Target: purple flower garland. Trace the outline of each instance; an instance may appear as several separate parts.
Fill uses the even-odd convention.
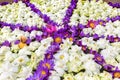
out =
[[[54,70],[54,59],[53,55],[59,50],[59,44],[57,43],[51,43],[51,46],[46,50],[46,54],[45,55],[44,60],[41,60],[38,65],[36,70],[33,75],[26,79],[27,80],[48,80],[49,76],[51,75],[50,71],[53,70]]]
[[[108,4],[114,8],[120,8],[120,3],[115,3],[109,2]]]
[[[1,2],[0,5],[3,6],[9,4],[9,2]]]
[[[75,40],[77,41],[75,43],[82,48],[83,52],[87,54],[90,53],[88,54],[93,54],[94,56],[93,60],[97,63],[102,66],[102,70],[104,70],[110,73],[111,73],[113,78],[120,78],[119,76],[115,76],[116,74],[120,75],[120,69],[119,71],[118,67],[111,65],[106,63],[103,56],[101,54],[94,50],[90,49],[85,45],[82,44],[82,41]]]
[[[66,11],[66,13],[64,17],[62,22],[63,22],[64,27],[68,26],[68,24],[70,21],[71,15],[72,17],[73,12],[77,5],[78,0],[71,0],[70,5]]]
[[[50,17],[45,14],[44,14],[33,4],[29,2],[31,1],[27,1],[23,0],[23,3],[27,4],[25,5],[29,7],[30,7],[32,11],[39,15],[39,17],[41,17],[44,21],[46,23],[53,26],[59,26],[57,23],[50,19]]]
[[[71,4],[68,8],[66,12],[66,14],[63,20],[63,25],[66,27],[59,29],[57,32],[54,26],[59,25],[52,20],[46,15],[41,13],[41,11],[35,7],[36,6],[28,1],[30,0],[23,0],[24,3],[31,8],[31,10],[38,14],[41,18],[43,18],[46,23],[53,26],[45,28],[42,29],[44,35],[42,37],[37,35],[36,35],[35,39],[40,41],[41,40],[49,36],[53,37],[54,41],[55,42],[52,42],[50,47],[47,49],[44,60],[40,61],[40,62],[36,70],[33,75],[26,79],[27,80],[32,80],[36,79],[41,80],[48,80],[48,78],[50,75],[50,70],[53,70],[54,68],[54,60],[53,55],[59,50],[59,46],[62,42],[62,39],[70,38],[73,42],[82,48],[83,52],[85,52],[87,54],[89,53],[94,55],[94,56],[93,60],[104,68],[102,69],[104,70],[111,73],[114,79],[115,77],[120,78],[120,70],[116,67],[106,63],[102,55],[98,52],[88,48],[87,45],[83,45],[81,41],[78,40],[81,38],[86,37],[90,37],[90,35],[89,34],[85,35],[83,31],[82,33],[82,29],[90,27],[93,28],[100,23],[101,25],[105,25],[105,23],[111,20],[112,21],[120,20],[120,16],[117,16],[113,18],[106,18],[108,19],[104,21],[102,20],[98,20],[96,24],[96,21],[93,21],[92,20],[88,22],[88,24],[84,26],[85,25],[80,24],[79,23],[77,27],[72,27],[71,29],[69,25],[68,27],[69,20],[70,22],[70,18],[72,15],[73,11],[76,7],[77,1],[79,0],[71,0]],[[23,28],[21,29],[20,27],[16,27],[16,25],[12,24],[10,24],[4,23],[4,26],[12,26],[10,27],[13,31],[15,28],[19,28],[20,30],[24,30]],[[109,36],[106,38],[112,42],[117,41],[119,41],[119,38],[117,37]],[[10,46],[11,43],[7,40],[0,45],[4,46]],[[98,40],[100,38],[97,34],[94,34],[93,37]],[[18,44],[19,42],[19,40],[15,41],[15,44]],[[100,37],[102,38],[104,38],[104,35]],[[3,24],[1,21],[0,23],[2,23],[1,26],[3,26]],[[28,38],[29,39],[28,42],[32,41]],[[25,29],[25,31],[29,31],[27,30]],[[39,29],[34,29],[37,30]],[[118,8],[118,5],[117,6]],[[48,32],[45,32],[46,31]],[[117,75],[119,76],[116,76]]]
[[[24,25],[20,23],[14,24],[1,21],[0,22],[0,28],[6,27],[10,27],[10,28],[13,32],[15,29],[19,29],[23,31],[33,32],[32,31],[34,30],[39,31],[42,30],[36,26],[27,26],[29,25],[23,26]]]

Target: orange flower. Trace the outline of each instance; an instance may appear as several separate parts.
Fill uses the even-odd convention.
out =
[[[21,41],[18,45],[20,49],[21,49],[26,46],[27,46],[27,44],[22,42]]]
[[[25,36],[21,36],[20,41],[24,43],[26,42],[27,38]]]

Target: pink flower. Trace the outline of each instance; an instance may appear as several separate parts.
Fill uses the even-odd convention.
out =
[[[48,33],[52,33],[56,31],[56,26],[48,25],[49,24],[45,25],[48,27],[46,29]]]

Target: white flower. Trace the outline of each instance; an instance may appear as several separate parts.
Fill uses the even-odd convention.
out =
[[[19,56],[19,57],[15,59],[14,63],[19,65],[23,65],[27,63],[29,60],[29,58],[27,56],[23,55],[24,56]]]
[[[63,44],[60,45],[61,50],[67,50],[71,47],[73,42],[68,39],[64,40],[63,39]]]
[[[101,78],[101,80],[113,80],[111,74],[105,71],[104,72],[99,74],[99,75]]]
[[[53,56],[56,58],[54,59],[62,61],[64,63],[68,62],[69,54],[63,51],[59,52]]]
[[[99,69],[100,71],[101,66],[97,64],[97,63],[92,60],[88,60],[90,61],[85,62],[83,66],[85,67],[87,75],[88,74],[99,74],[100,73]]]
[[[75,78],[75,80],[84,80],[84,73],[81,72],[79,73],[74,76]],[[87,75],[86,74],[86,76],[87,76]]]
[[[90,54],[85,55],[85,53],[82,57],[81,55],[80,61],[86,63],[88,61],[93,59],[94,57],[94,55]]]
[[[0,48],[0,55],[5,55],[6,53],[6,52],[10,51],[10,48],[5,46],[4,46]]]
[[[10,51],[8,51],[5,56],[4,60],[7,61],[13,61],[17,56],[17,54],[15,54]]]
[[[33,51],[36,50],[38,47],[39,49],[40,43],[36,41],[33,42],[32,41],[28,47],[28,51],[29,50]]]
[[[51,76],[50,75],[49,80],[60,80],[60,77],[58,76]]]
[[[65,72],[62,68],[56,67],[54,67],[54,68],[59,76],[62,76]]]
[[[27,78],[17,78],[17,80],[25,80]]]
[[[22,66],[22,68],[18,75],[18,77],[21,77],[26,78],[30,76],[31,74],[32,76],[32,68],[28,67],[26,67]]]
[[[1,74],[0,77],[1,80],[14,80],[15,78],[15,74],[14,74],[11,72],[5,72]]]
[[[23,47],[25,48],[20,49],[18,53],[18,54],[22,56],[23,55],[31,55],[31,52],[28,47]]]
[[[0,73],[5,72],[18,72],[18,66],[13,64],[8,61],[7,61],[2,64],[0,69],[1,69]]]
[[[3,27],[1,30],[2,33],[10,33],[11,31],[12,30],[8,27]]]
[[[82,64],[81,61],[77,61],[73,60],[75,61],[71,61],[67,63],[68,71],[69,72],[79,72],[82,68],[83,70],[83,66],[80,65]],[[71,68],[71,66],[72,66],[72,67]]]
[[[73,74],[65,74],[64,76],[64,80],[74,80],[74,78]]]
[[[56,68],[60,68],[64,70],[67,70],[68,69],[66,63],[64,63],[61,61],[55,61],[55,66]]]
[[[50,73],[52,74],[49,76],[49,80],[60,80],[60,78],[59,74],[55,71],[51,71]]]
[[[99,39],[96,43],[98,47],[98,48],[102,48],[102,49],[107,47],[108,45],[108,41],[104,39]],[[104,46],[103,47],[103,45],[104,45]]]

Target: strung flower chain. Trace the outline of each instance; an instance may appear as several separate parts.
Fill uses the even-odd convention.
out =
[[[54,41],[51,45],[46,52],[44,60],[40,61],[40,62],[36,70],[33,75],[26,79],[29,80],[47,80],[50,74],[50,71],[53,70],[54,70],[54,66],[53,55],[59,50],[59,46],[62,42],[62,39],[64,39],[68,38],[76,44],[81,47],[83,51],[87,54],[88,53],[93,54],[94,56],[93,60],[97,63],[102,66],[104,70],[110,72],[113,76],[113,78],[120,78],[120,71],[117,67],[107,64],[104,59],[102,55],[96,51],[93,50],[88,48],[85,44],[84,46],[81,41],[78,40],[81,38],[86,37],[90,37],[90,35],[89,34],[85,35],[82,31],[83,28],[90,28],[94,29],[98,24],[105,25],[106,21],[100,20],[98,22],[91,20],[92,21],[88,21],[88,24],[84,26],[76,27],[70,27],[68,24],[67,27],[65,25],[69,23],[69,20],[72,15],[73,10],[77,7],[76,6],[77,0],[71,0],[71,6],[69,6],[67,11],[66,12],[65,18],[63,20],[64,26],[65,27],[58,30],[57,32],[56,27],[56,26],[60,26],[58,24],[51,20],[50,19],[47,15],[41,13],[41,11],[34,6],[36,5],[34,5],[28,1],[24,0],[23,2],[28,6],[30,7],[32,11],[36,13],[42,18],[43,18],[45,23],[50,24],[46,26],[48,27],[47,28],[43,28],[43,34],[46,35],[42,37],[42,39],[47,38],[45,37],[50,36],[52,37]],[[24,47],[27,44],[25,44],[27,41],[28,39],[28,42],[32,41],[28,38],[27,40],[25,37],[21,37],[21,40],[19,40],[15,41],[15,44],[19,44],[20,48]],[[111,41],[109,42],[114,42],[119,41],[119,39],[118,37],[108,36],[107,39]],[[106,20],[111,21],[115,22],[113,21],[120,20],[120,16],[118,16],[114,18],[109,18]],[[96,34],[93,35],[94,39],[98,40],[100,38],[104,38],[104,35],[100,37]],[[5,23],[5,26],[11,26],[11,27],[13,31],[16,27],[16,25],[13,25]],[[1,44],[2,46],[7,45],[5,46],[10,46],[10,42],[8,41],[6,41]],[[29,30],[23,29],[20,30],[30,31],[34,29],[32,29],[26,28]],[[36,29],[35,27],[35,30],[39,30],[38,28]],[[38,38],[37,34],[35,38]],[[41,38],[40,38],[37,40],[41,40]],[[69,12],[70,14],[67,13]],[[67,20],[66,18],[67,16]],[[41,35],[39,36],[41,37]]]
[[[116,8],[120,8],[120,3],[115,3],[109,2],[108,4],[114,8],[115,7]]]
[[[50,17],[45,14],[44,14],[37,8],[36,7],[36,6],[28,1],[24,1],[24,0],[23,1],[26,5],[26,6],[30,7],[32,11],[39,15],[44,21],[44,22],[53,26],[58,26],[58,24],[52,20],[51,21]]]

